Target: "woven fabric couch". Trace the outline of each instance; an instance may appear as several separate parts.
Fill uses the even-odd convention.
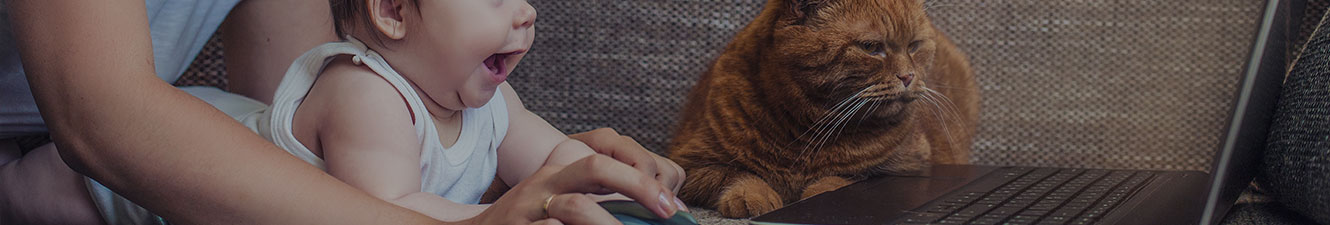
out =
[[[928,14],[970,57],[982,93],[980,125],[973,145],[972,164],[1209,171],[1213,151],[1217,150],[1263,5],[1259,0],[1126,0],[1102,1],[992,0],[980,1],[929,0]],[[535,46],[510,79],[526,106],[565,132],[580,132],[601,127],[613,127],[655,151],[665,151],[687,91],[735,33],[759,12],[766,0],[672,0],[554,1],[530,0],[539,13]],[[1310,221],[1269,202],[1270,198],[1257,194],[1244,197],[1245,204],[1235,208],[1228,223],[1298,223]],[[225,87],[221,63],[222,46],[211,43],[179,85],[211,85]],[[1296,56],[1302,42],[1319,21],[1326,4],[1322,0],[1295,4],[1303,16],[1302,34],[1288,54]],[[704,223],[746,223],[741,220],[722,219],[713,211],[694,208]]]

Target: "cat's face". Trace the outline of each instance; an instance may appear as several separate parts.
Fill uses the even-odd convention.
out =
[[[914,100],[925,96],[926,86],[924,80],[932,66],[935,45],[933,38],[935,33],[924,12],[919,0],[791,0],[789,10],[773,31],[772,56],[776,66],[785,67],[786,79],[798,88],[791,97],[806,98],[821,111],[846,111],[837,107],[858,107],[858,111],[876,117],[898,117],[904,114]]]

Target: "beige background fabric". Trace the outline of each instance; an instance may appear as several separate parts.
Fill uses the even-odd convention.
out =
[[[1258,1],[1033,1],[989,1],[993,4],[935,8],[932,15],[970,55],[983,90],[981,123],[975,145],[974,162],[979,164],[1119,168],[1208,170],[1212,153],[1217,148],[1230,112],[1235,87],[1247,57],[1261,8]]]
[[[979,164],[1119,168],[1207,170],[1213,150],[1217,148],[1232,102],[1234,86],[1244,65],[1262,5],[1258,1],[1214,0],[1158,1],[1151,0],[1079,1],[1011,0],[995,1],[948,1],[931,2],[928,12],[970,56],[983,94],[981,122],[974,147],[973,162]],[[535,47],[510,79],[529,107],[566,132],[579,132],[598,127],[613,127],[632,136],[653,150],[665,150],[684,95],[730,37],[758,12],[764,0],[682,1],[530,1],[540,12]]]

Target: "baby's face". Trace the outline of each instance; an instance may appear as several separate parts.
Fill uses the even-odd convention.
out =
[[[504,82],[532,44],[534,37],[533,25],[536,15],[535,10],[524,0],[418,0],[416,6],[419,10],[403,9],[407,30],[404,44],[393,48],[406,54],[404,63],[394,63],[393,67],[411,80],[426,95],[441,107],[451,110],[458,110],[483,106],[494,94],[498,85]]]

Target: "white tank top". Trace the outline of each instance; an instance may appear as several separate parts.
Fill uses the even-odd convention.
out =
[[[315,155],[296,139],[292,132],[292,124],[295,111],[311,88],[320,72],[334,56],[351,55],[353,63],[366,66],[390,83],[405,100],[413,116],[417,137],[422,147],[420,156],[421,174],[421,191],[436,194],[458,203],[477,204],[493,180],[497,169],[497,148],[505,136],[508,126],[507,105],[501,93],[496,91],[494,96],[481,108],[469,108],[462,111],[462,131],[454,145],[446,148],[440,142],[437,129],[420,97],[403,77],[392,69],[382,57],[357,40],[348,37],[348,41],[323,44],[305,53],[297,59],[287,71],[275,94],[273,104],[265,110],[247,115],[236,115],[241,122],[288,152],[317,167],[326,171],[325,161]]]

